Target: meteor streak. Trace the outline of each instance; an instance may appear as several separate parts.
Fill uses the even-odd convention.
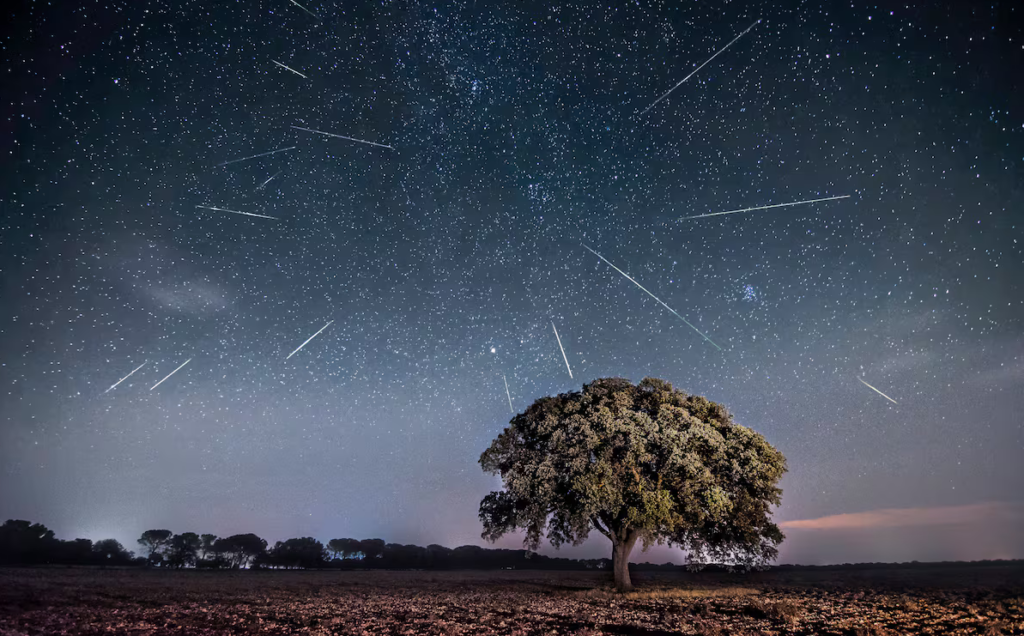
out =
[[[646,114],[652,108],[680,86],[716,57],[723,52],[761,22],[761,19],[758,20],[742,32],[731,41],[678,83],[670,89],[644,110],[640,115]]]
[[[278,66],[283,68],[305,79],[309,79],[308,77],[301,73],[277,61],[272,59],[271,61],[278,65]]]
[[[899,404],[891,398],[880,391],[876,388],[869,384],[859,377],[858,376],[858,380],[876,392],[895,404]]]
[[[311,16],[317,19],[319,19],[317,15],[313,13],[300,4],[294,0],[290,0],[290,2]]]
[[[157,383],[150,388],[150,392],[151,391],[156,388],[165,381],[190,362],[192,358],[190,358],[177,368]]]
[[[556,328],[554,323],[552,321],[552,326],[562,354],[564,359],[571,379],[573,378],[573,376],[565,353]]]
[[[393,149],[391,145],[386,145],[336,134],[317,130],[300,127],[292,125],[291,128],[338,138],[340,138],[351,141],[370,145],[389,149]]]
[[[257,187],[257,191],[263,188],[272,180],[282,172],[280,171],[279,171],[273,175]]]
[[[216,207],[200,205],[196,205],[197,208],[226,212],[255,217],[268,219],[275,220],[280,220],[276,217],[270,216],[227,209],[224,209]]]
[[[312,340],[328,327],[328,326],[334,322],[331,320],[323,327],[304,342],[296,349],[290,354],[286,358],[286,360],[291,358],[293,356]]]
[[[107,389],[104,393],[106,393],[112,390],[144,366],[149,362],[147,360],[140,365],[113,385]]]
[[[510,411],[514,414],[515,412],[513,407],[507,382],[507,377],[503,375],[503,378],[510,407]]]
[[[727,211],[684,217],[679,221],[722,215],[732,214],[752,211],[785,207],[835,200],[849,198],[851,195],[840,195],[830,197],[779,204],[770,205]]]
[[[218,167],[227,165],[251,159],[291,150],[297,147],[294,146],[291,147],[283,148],[270,151],[254,155],[233,160],[218,164]]]
[[[595,251],[584,244],[584,247],[636,285],[642,290],[671,312],[678,317],[717,349],[720,351],[723,350],[707,336],[665,303],[627,274]]]

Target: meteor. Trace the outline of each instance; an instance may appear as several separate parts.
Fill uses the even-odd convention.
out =
[[[391,145],[386,145],[336,134],[317,130],[300,127],[292,125],[291,128],[324,135],[343,139],[364,144],[390,149],[394,149]]]
[[[313,13],[300,4],[294,0],[290,0],[290,2],[311,16],[317,19],[319,19],[317,15]]]
[[[671,312],[678,317],[717,349],[720,351],[723,350],[707,336],[665,303],[627,274],[595,251],[584,244],[584,247],[636,285],[642,290]]]
[[[552,326],[562,354],[564,359],[571,379],[574,379],[565,353],[556,328],[554,323],[552,321]]]
[[[227,165],[256,158],[273,154],[280,152],[288,151],[297,148],[294,146],[291,147],[283,148],[270,151],[238,159],[232,160],[219,164],[218,163],[218,167]]]
[[[273,175],[258,186],[256,189],[259,190],[263,188],[272,180],[282,172],[280,171],[279,171]]]
[[[513,408],[509,390],[507,382],[507,377],[503,375],[503,378],[509,403],[510,409],[510,410],[514,415],[515,413],[514,408]]]
[[[723,52],[761,22],[761,19],[758,20],[742,32],[731,41],[678,83],[660,97],[643,111],[640,115],[646,114],[652,108],[680,86],[716,57]]]
[[[848,198],[852,195],[840,195],[830,197],[808,200],[786,203],[747,208],[685,217],[680,218],[679,221],[694,219],[753,211],[785,207],[814,203]]]
[[[304,342],[296,349],[290,354],[286,358],[286,360],[291,358],[293,356],[312,340],[328,327],[328,326],[334,322],[331,320],[323,327]]]
[[[144,366],[149,362],[147,360],[140,365],[113,385],[107,389],[104,393],[107,393],[115,388],[124,381]]]
[[[271,61],[277,65],[305,79],[309,79],[308,77],[301,73],[277,61],[272,59]]]
[[[242,215],[268,219],[275,220],[280,220],[276,217],[270,216],[233,210],[201,205],[196,205],[197,208],[226,212]]]
[[[858,376],[858,380],[876,392],[895,404],[899,404],[891,398],[880,391],[876,388],[869,384],[859,377]]]
[[[150,388],[150,392],[151,391],[156,388],[165,381],[190,362],[192,358],[190,358],[177,368],[157,383]]]

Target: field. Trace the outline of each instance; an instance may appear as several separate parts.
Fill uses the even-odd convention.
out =
[[[1024,566],[1018,565],[929,569],[764,572],[747,575],[716,573],[635,573],[637,591],[623,596],[610,592],[607,573],[519,571],[479,572],[296,571],[232,572],[0,568],[0,634],[213,634],[236,633],[285,634],[631,634],[642,635],[687,634],[1024,634]]]

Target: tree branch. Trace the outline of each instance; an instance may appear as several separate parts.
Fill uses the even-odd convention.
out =
[[[610,537],[614,543],[621,541],[620,533],[621,527],[617,528],[616,526],[621,526],[621,524],[613,523],[614,519],[609,519],[610,516],[604,512],[600,512],[598,515],[610,535]]]
[[[596,515],[591,517],[591,521],[596,529],[603,534],[608,538],[614,542],[614,538],[609,530],[605,529]]]

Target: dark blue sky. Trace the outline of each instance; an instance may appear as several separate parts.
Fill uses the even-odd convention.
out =
[[[4,7],[0,248],[0,517],[42,521],[64,538],[114,536],[129,544],[147,527],[265,536],[376,537],[402,543],[480,544],[477,505],[496,484],[475,462],[511,415],[536,399],[605,376],[658,377],[727,405],[739,422],[763,433],[790,460],[778,520],[792,524],[781,560],[811,562],[1024,556],[1024,284],[1024,28],[1015,2],[875,6],[857,3],[697,2],[531,3],[304,2],[252,2],[117,2],[55,7],[32,3]],[[626,272],[711,339],[721,351],[585,248],[584,243]],[[681,221],[682,217],[842,195],[841,200]],[[763,21],[646,113],[648,106],[759,18]],[[568,555],[606,554],[609,546],[599,537]],[[389,149],[299,130],[294,126],[370,141]],[[574,379],[570,378],[550,324],[556,323]],[[333,323],[289,360],[286,356],[329,321]],[[653,560],[682,559],[678,551],[660,550]],[[207,206],[273,217],[246,216],[196,207]],[[256,159],[218,164],[292,146]]]

